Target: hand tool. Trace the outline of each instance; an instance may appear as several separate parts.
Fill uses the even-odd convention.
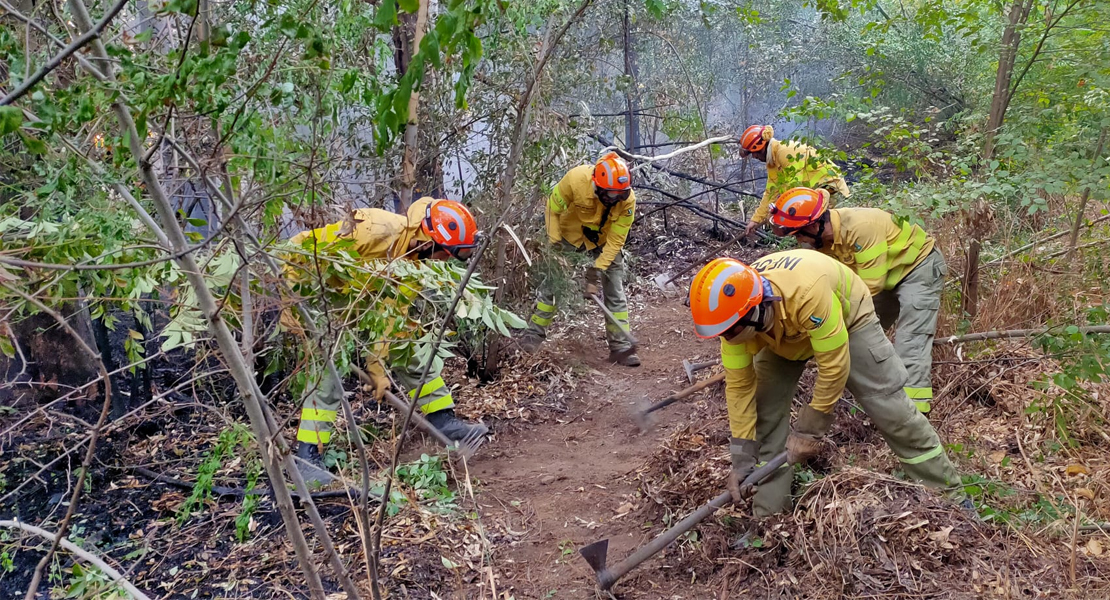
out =
[[[599,588],[608,591],[618,579],[666,547],[676,539],[722,507],[732,502],[731,492],[725,491],[698,509],[674,526],[661,534],[627,558],[612,567],[606,565],[608,545],[609,539],[604,539],[579,549],[580,554],[595,572]],[[786,463],[786,453],[782,452],[766,464],[752,472],[741,485],[758,485]]]
[[[687,359],[683,359],[683,366],[689,382],[692,384],[696,381],[694,373],[701,370],[718,364],[718,361],[709,361],[697,363],[692,363]]]
[[[723,381],[725,376],[723,372],[710,378],[688,387],[644,408],[640,408],[633,413],[633,418],[642,431],[646,431],[650,429],[651,425],[650,414],[686,397],[698,392],[710,386]]]
[[[622,335],[632,346],[626,353],[636,352],[638,341],[631,333],[628,329],[629,325],[626,323],[621,323],[604,304],[600,296],[596,294],[590,296],[602,311],[608,320],[620,331]]]
[[[454,450],[459,457],[468,458],[474,454],[485,441],[485,435],[473,435],[457,442],[450,439],[425,419],[418,409],[413,412],[412,419],[416,426],[430,435],[446,447]],[[395,396],[392,392],[386,390],[384,397],[389,404],[402,414],[408,411],[408,403]],[[352,369],[364,384],[372,386],[374,382],[365,371],[356,365],[351,365]]]

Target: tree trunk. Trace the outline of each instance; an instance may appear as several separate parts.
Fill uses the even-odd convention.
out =
[[[407,120],[403,139],[404,147],[401,169],[401,186],[399,194],[401,212],[407,210],[413,199],[413,194],[416,183],[416,166],[418,147],[419,120],[418,119],[419,95],[415,85],[409,99]],[[406,14],[401,15],[401,24],[395,29],[393,35],[396,51],[397,74],[399,78],[407,72],[412,59],[418,51],[423,38],[429,11],[429,0],[421,0],[416,15]]]
[[[1028,19],[1034,0],[1014,0],[1010,8],[1007,22],[1000,40],[999,61],[981,155],[980,170],[988,169],[994,152],[996,136],[1002,125],[1012,96],[1011,83],[1017,56],[1021,41],[1021,30]],[[964,312],[971,318],[977,314],[979,290],[979,257],[985,230],[978,217],[983,214],[981,204],[985,201],[980,199],[968,220],[971,240],[968,249],[968,260],[964,279],[962,304]]]
[[[625,92],[627,113],[626,124],[626,150],[631,153],[637,153],[640,143],[638,112],[639,108],[637,83],[638,77],[635,53],[632,43],[630,29],[629,0],[625,0],[623,10],[623,39],[624,61],[624,73],[627,79],[627,87]]]
[[[98,366],[83,353],[75,349],[75,342],[67,332],[59,327],[50,315],[39,313],[18,321],[6,323],[14,346],[18,351],[15,357],[10,359],[0,353],[0,371],[8,385],[0,386],[0,405],[13,406],[20,400],[41,401],[56,398],[72,389],[86,384],[100,375]],[[91,347],[95,347],[93,328],[87,311],[79,303],[67,302],[55,308]],[[97,387],[93,387],[87,395],[77,396],[77,399],[97,397]]]
[[[1084,187],[1071,233],[1069,247],[1069,259],[1073,255],[1076,249],[1078,241],[1079,231],[1081,227],[1093,183],[1097,183],[1098,179]],[[1108,126],[1102,127],[1093,158],[1092,171],[1095,172],[1102,166],[1103,156],[1102,156],[1108,132]]]
[[[989,114],[986,126],[982,156],[984,166],[988,163],[993,154],[996,136],[1004,121],[1005,114],[1012,97],[1011,84],[1017,56],[1021,41],[1021,31],[1028,19],[1032,6],[1033,0],[1014,0],[1008,15],[1008,20],[1000,40],[999,61]]]

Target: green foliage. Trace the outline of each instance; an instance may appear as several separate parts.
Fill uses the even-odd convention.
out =
[[[448,476],[440,457],[424,454],[416,461],[398,466],[396,473],[399,482],[411,488],[417,499],[428,508],[437,512],[448,513],[457,511],[456,494],[447,486]],[[391,516],[396,515],[409,498],[394,486],[387,507],[387,513]],[[371,487],[372,493],[381,494],[384,490],[384,484],[378,484]]]
[[[183,525],[195,511],[201,508],[211,498],[216,473],[223,467],[225,461],[233,455],[238,449],[248,450],[253,442],[253,437],[247,425],[237,423],[220,432],[216,443],[205,455],[204,459],[198,468],[197,478],[191,493],[182,506],[178,509],[177,519],[178,525]]]
[[[234,519],[236,540],[240,543],[244,543],[249,539],[251,531],[251,523],[253,515],[256,511],[260,501],[261,496],[256,494],[246,494],[243,499],[239,514]],[[261,459],[253,458],[247,462],[247,473],[245,489],[250,490],[256,489],[258,482],[263,470]]]
[[[90,599],[101,600],[123,600],[130,598],[129,594],[104,573],[95,567],[84,567],[76,563],[71,567],[68,583],[64,590],[64,598]]]

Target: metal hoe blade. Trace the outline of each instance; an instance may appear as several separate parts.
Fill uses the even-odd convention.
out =
[[[606,564],[607,560],[608,539],[603,539],[580,549],[579,553],[586,561],[594,571],[599,585],[603,589],[609,589],[615,582],[617,578],[613,576],[608,569]]]

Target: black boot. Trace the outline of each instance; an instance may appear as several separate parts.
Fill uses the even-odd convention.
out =
[[[337,478],[326,469],[318,444],[299,442],[295,462],[299,471],[307,484],[310,488],[328,485]]]
[[[469,423],[458,418],[452,408],[448,408],[425,415],[427,420],[453,442],[484,435],[488,432],[488,428],[480,423]]]
[[[641,361],[636,353],[635,348],[631,348],[626,350],[619,350],[611,349],[609,357],[609,361],[619,365],[631,367],[637,367],[641,365]]]

